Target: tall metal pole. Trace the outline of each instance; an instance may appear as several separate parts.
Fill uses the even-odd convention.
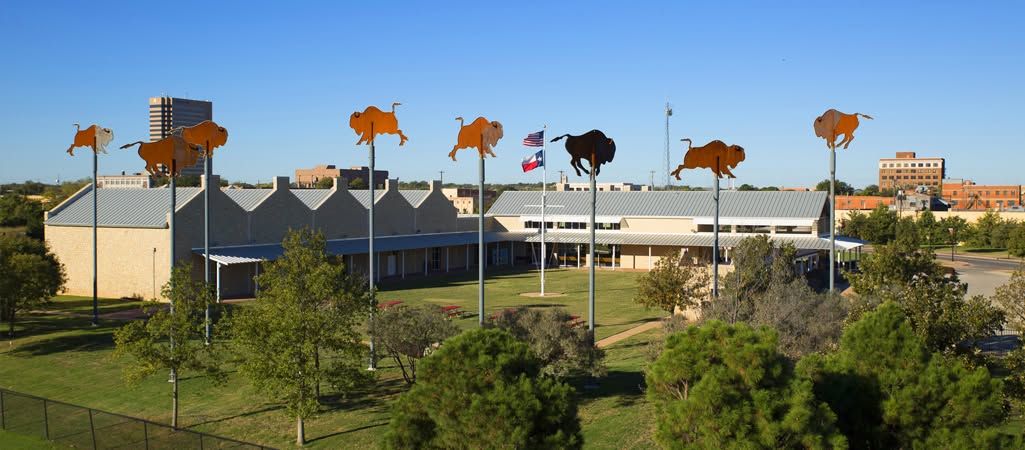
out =
[[[204,273],[205,289],[210,289],[210,250],[209,246],[210,240],[210,182],[211,162],[212,151],[210,149],[210,144],[208,139],[204,151],[204,171],[203,175],[204,179]],[[211,329],[210,306],[208,301],[205,310],[205,342],[208,346],[211,341]]]
[[[98,157],[96,149],[96,138],[94,135],[93,149],[92,182],[92,207],[93,211],[92,232],[92,257],[93,261],[92,274],[93,312],[92,326],[98,326],[98,280],[97,273],[98,269],[97,258],[97,213],[98,209],[97,204],[97,196]]]
[[[479,212],[478,255],[478,268],[479,276],[478,295],[479,325],[483,325],[484,321],[485,292],[484,287],[485,265],[484,219],[484,191],[485,169],[485,162],[483,153],[482,152],[479,161],[479,190],[478,195],[479,204],[478,206]]]
[[[713,222],[713,246],[712,250],[713,268],[713,287],[712,291],[713,299],[717,299],[719,295],[718,289],[719,283],[719,236],[720,194],[720,188],[719,177],[717,173],[713,172],[714,183],[713,184],[714,215]],[[720,161],[718,155],[716,158],[716,168],[719,169]]]
[[[542,256],[541,261],[541,284],[540,293],[543,298],[545,295],[545,271],[547,263],[547,256],[545,239],[546,227],[546,185],[547,181],[546,174],[547,169],[546,150],[546,141],[545,137],[546,125],[544,125],[542,133],[542,172],[543,176],[542,189],[541,214],[541,252]]]
[[[374,177],[375,167],[374,123],[371,123],[371,139],[369,145],[369,171],[368,176],[369,184],[369,209],[368,220],[369,224],[368,241],[368,253],[369,267],[368,271],[369,279],[369,289],[371,297],[371,308],[369,321],[370,335],[370,361],[368,370],[376,370],[376,349],[374,323],[374,318],[376,310],[375,273],[375,254],[374,250],[375,222],[374,206],[375,202],[375,181]]]
[[[173,289],[173,274],[175,263],[175,222],[176,200],[176,160],[172,158],[169,174],[170,198],[169,233],[169,246],[170,264],[169,283]],[[174,404],[175,412],[178,410],[176,405],[177,399],[176,395],[177,391],[177,373],[175,368],[171,368],[170,379],[174,383],[173,390],[175,396],[173,400]],[[173,297],[168,299],[170,304],[170,311],[173,316],[174,313],[174,304]],[[170,347],[173,353],[174,345],[173,333],[170,342]],[[176,422],[177,418],[176,413],[172,419]]]
[[[670,153],[669,130],[669,118],[672,114],[672,110],[669,103],[666,101],[665,108],[665,143],[664,166],[663,172],[665,175],[664,187],[667,191],[671,183],[670,172]]]
[[[835,146],[831,146],[830,161],[830,214],[829,218],[830,224],[830,243],[829,278],[829,288],[830,292],[835,292],[835,276],[834,272],[835,256],[835,167],[836,155]]]
[[[596,214],[596,177],[595,173],[596,169],[594,149],[592,148],[590,173],[589,176],[591,200],[591,210],[589,227],[590,233],[590,254],[588,296],[588,334],[593,346],[595,342],[595,256],[596,234],[595,230]]]

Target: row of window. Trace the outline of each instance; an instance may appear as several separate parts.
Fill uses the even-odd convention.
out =
[[[940,180],[938,176],[919,175],[883,175],[880,179],[887,180],[896,180],[900,179],[913,180],[931,180],[936,181]]]
[[[579,229],[584,230],[588,229],[586,222],[555,222],[545,221],[545,229],[551,229],[555,228],[560,229]],[[596,230],[621,230],[621,223],[596,223]],[[541,229],[541,221],[526,221],[523,228],[532,229]]]
[[[988,196],[992,194],[992,195],[997,196],[1018,196],[1018,192],[1011,190],[996,190],[992,191],[987,190],[983,191],[975,191],[976,194]],[[952,191],[952,196],[958,196],[958,191],[954,190],[956,191]]]
[[[937,168],[941,167],[941,163],[933,162],[924,162],[926,163],[919,162],[917,163],[913,162],[909,163],[905,162],[899,162],[897,163],[881,163],[880,167],[885,168],[893,168],[928,167]]]

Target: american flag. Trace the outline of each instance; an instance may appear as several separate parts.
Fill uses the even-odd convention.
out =
[[[523,145],[527,147],[542,147],[544,138],[544,130],[528,134],[523,140]]]

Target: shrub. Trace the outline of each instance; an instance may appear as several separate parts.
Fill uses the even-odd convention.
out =
[[[391,422],[383,443],[384,448],[435,448],[458,449],[494,448],[581,448],[582,440],[573,389],[569,385],[541,375],[541,364],[527,346],[506,331],[494,329],[475,329],[450,339],[439,350],[423,361],[418,382],[393,404]]]
[[[420,359],[428,355],[434,345],[458,333],[458,329],[438,306],[430,305],[411,307],[401,305],[382,310],[375,321],[374,329],[377,341],[401,369],[404,380],[409,384],[416,382],[417,365]]]
[[[504,311],[493,319],[492,325],[507,331],[521,341],[526,343],[534,354],[541,362],[541,374],[561,377],[580,375],[601,376],[605,374],[604,351],[592,344],[587,328],[572,326],[572,316],[563,309],[533,309],[523,307]]]

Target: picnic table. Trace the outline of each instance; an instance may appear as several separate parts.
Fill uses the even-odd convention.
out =
[[[462,306],[456,305],[449,305],[441,307],[442,312],[444,312],[450,318],[457,317],[461,317],[463,313]]]
[[[567,324],[571,327],[577,327],[581,326],[585,323],[581,316],[577,315],[571,315]]]

